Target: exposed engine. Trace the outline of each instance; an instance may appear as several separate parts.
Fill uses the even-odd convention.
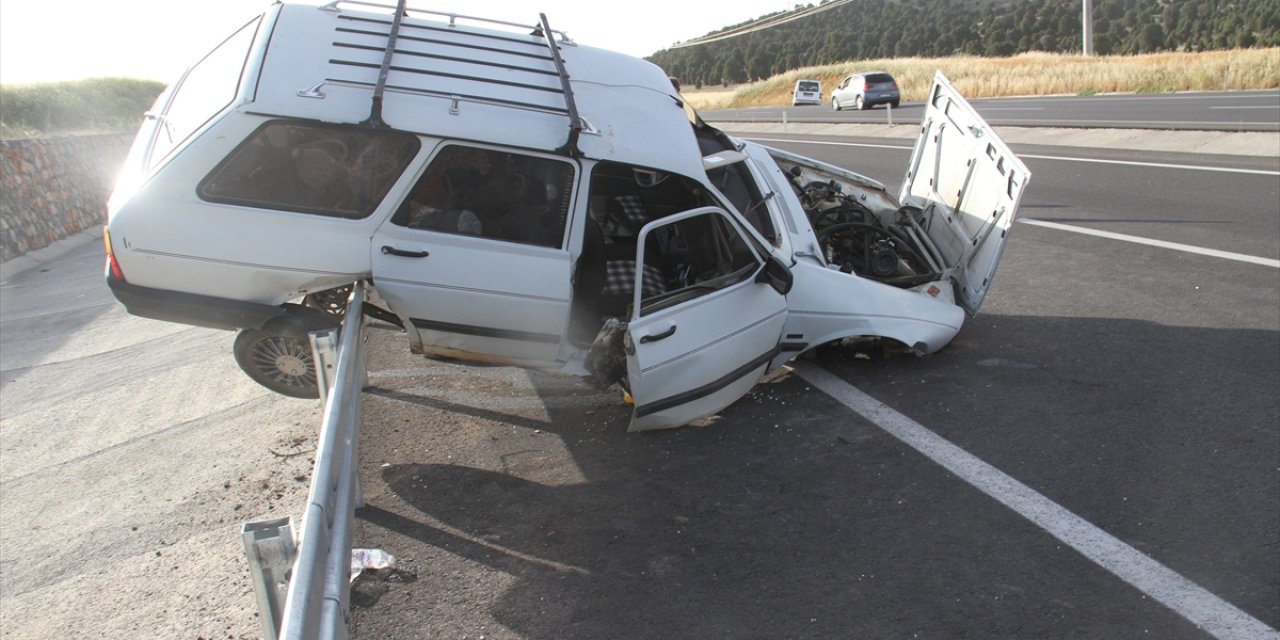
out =
[[[815,232],[826,262],[834,268],[901,288],[908,288],[939,279],[942,270],[937,259],[931,256],[927,247],[928,239],[924,229],[927,222],[919,208],[907,206],[884,210],[879,216],[836,181],[804,180],[804,173],[800,167],[793,167],[787,173]]]

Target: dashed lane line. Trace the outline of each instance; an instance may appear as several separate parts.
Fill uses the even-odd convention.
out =
[[[1247,263],[1276,268],[1280,268],[1280,260],[1218,250],[1118,233],[1078,226],[1021,217],[1017,222],[1051,229],[1162,248]]]
[[[1004,473],[823,369],[808,363],[800,363],[795,368],[800,377],[869,421],[1031,522],[1138,590],[1168,607],[1219,640],[1280,640],[1279,632]]]

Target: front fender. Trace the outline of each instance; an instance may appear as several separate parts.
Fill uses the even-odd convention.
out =
[[[787,350],[800,352],[834,341],[851,337],[881,337],[896,340],[922,355],[937,351],[950,342],[960,330],[966,316],[964,310],[954,304],[953,285],[948,281],[929,283],[913,289],[902,289],[824,267],[803,259],[794,266],[795,284],[788,297],[788,318],[783,339],[793,347]]]

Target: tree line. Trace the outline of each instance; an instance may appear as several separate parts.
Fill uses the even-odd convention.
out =
[[[832,64],[850,60],[965,55],[1001,57],[1032,51],[1068,53],[1082,50],[1082,0],[857,0],[815,15],[743,35],[699,45],[660,51],[647,58],[687,85],[732,84],[759,80],[796,68]],[[1166,51],[1197,51],[1280,46],[1280,3],[1275,0],[1093,0],[1094,49],[1097,55],[1120,55]],[[721,29],[726,31],[744,26],[750,21]]]

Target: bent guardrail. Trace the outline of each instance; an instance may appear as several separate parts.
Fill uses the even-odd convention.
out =
[[[364,282],[355,283],[340,334],[336,329],[311,335],[318,382],[325,407],[307,507],[302,519],[302,527],[295,547],[291,518],[245,523],[243,533],[265,638],[269,640],[340,640],[348,638],[351,546],[354,510],[363,504],[358,474],[358,428],[361,414],[360,397],[365,377],[363,316]]]

